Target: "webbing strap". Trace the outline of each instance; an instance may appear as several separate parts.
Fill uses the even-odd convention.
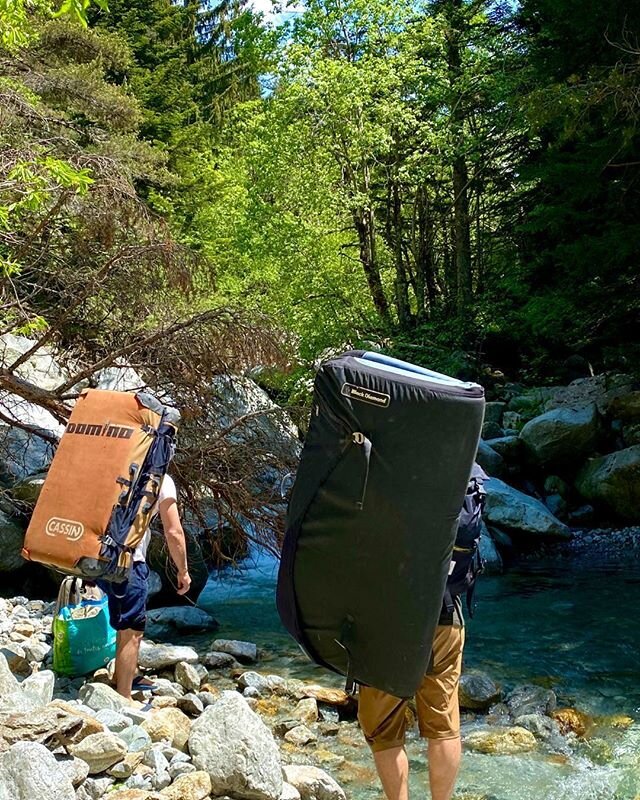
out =
[[[360,510],[364,509],[364,504],[368,483],[370,468],[372,446],[371,442],[365,434],[361,432],[354,432],[352,435],[352,439],[354,443],[362,446],[365,459],[365,469],[360,500],[356,502],[356,506]]]

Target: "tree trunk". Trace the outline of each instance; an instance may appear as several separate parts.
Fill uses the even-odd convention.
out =
[[[382,284],[377,263],[375,240],[375,222],[372,209],[365,207],[361,207],[353,210],[353,218],[359,244],[360,258],[363,267],[373,303],[381,318],[386,324],[390,324],[390,317],[388,304]]]
[[[401,202],[397,176],[393,179],[392,194],[392,213],[394,233],[394,249],[396,276],[395,284],[396,304],[399,324],[402,329],[408,329],[412,323],[408,291],[408,280],[403,255],[402,238]]]

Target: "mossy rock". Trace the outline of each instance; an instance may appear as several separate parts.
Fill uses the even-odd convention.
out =
[[[472,732],[464,740],[466,746],[477,752],[494,755],[509,755],[533,751],[537,745],[535,736],[529,731],[521,727],[516,726],[505,729],[492,729]]]

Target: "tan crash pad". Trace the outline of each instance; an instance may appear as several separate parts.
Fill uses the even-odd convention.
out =
[[[104,564],[100,559],[101,537],[106,530],[114,507],[126,487],[118,482],[119,477],[128,480],[133,465],[141,467],[155,436],[146,426],[157,427],[161,415],[145,406],[137,396],[130,393],[88,389],[78,399],[57,449],[26,534],[22,555],[27,559],[59,568],[65,572],[90,577],[99,575]],[[140,541],[150,520],[151,512],[147,503],[143,503],[127,539],[127,544],[133,547]],[[129,566],[130,554],[124,553],[120,565],[125,570]]]

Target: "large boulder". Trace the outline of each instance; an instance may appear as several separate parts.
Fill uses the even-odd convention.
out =
[[[182,646],[166,644],[155,644],[143,640],[141,644],[139,658],[139,665],[144,669],[160,670],[161,669],[174,666],[180,662],[194,663],[198,663],[198,654],[194,649],[188,646]]]
[[[0,508],[0,572],[10,572],[19,569],[26,564],[21,553],[24,540],[25,531],[23,526],[17,518],[11,515]]]
[[[595,504],[600,504],[622,519],[635,523],[640,522],[640,445],[636,445],[609,455],[591,459],[578,474],[575,485],[582,496]]]
[[[279,749],[271,733],[257,714],[252,711],[242,696],[235,692],[226,691],[215,704],[207,707],[202,715],[193,723],[189,740],[189,749],[193,762],[198,769],[206,771],[210,775],[213,796],[229,794],[240,800],[279,800],[282,791],[283,783]]]
[[[465,673],[460,677],[459,690],[459,703],[460,707],[466,709],[483,711],[488,709],[492,705],[500,700],[502,693],[500,688],[489,676],[484,673],[478,672]]]
[[[501,476],[504,472],[504,458],[498,453],[488,444],[484,440],[480,440],[476,456],[477,463],[484,469],[487,474],[497,477]]]
[[[544,402],[544,410],[546,411],[556,408],[566,407],[577,408],[595,404],[600,414],[610,416],[614,415],[614,408],[618,399],[632,392],[636,386],[636,382],[631,376],[623,374],[602,374],[594,376],[579,378],[567,385],[546,390],[548,394]]]
[[[67,771],[43,745],[33,742],[18,742],[0,757],[0,800],[75,800],[76,795],[72,781]]]
[[[543,503],[536,499],[517,490],[498,479],[493,478],[485,482],[485,487],[487,494],[484,516],[487,522],[509,532],[524,534],[531,534],[542,537],[569,538],[571,534],[569,528],[552,515]]]
[[[218,629],[219,625],[213,617],[203,610],[194,606],[175,606],[150,610],[147,614],[147,634],[152,638],[169,636],[173,633],[186,633],[208,631],[214,631]]]
[[[599,420],[595,403],[578,408],[559,408],[551,410],[529,421],[520,432],[520,438],[533,461],[542,466],[568,464],[592,452],[596,446],[599,434]]]

